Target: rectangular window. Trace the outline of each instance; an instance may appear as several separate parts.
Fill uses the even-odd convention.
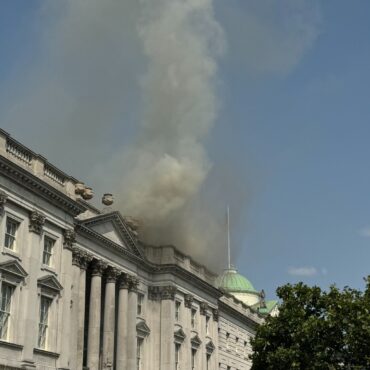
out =
[[[11,301],[14,290],[13,286],[2,282],[1,291],[0,314],[0,337],[3,341],[8,339],[9,330],[9,326],[11,311]]]
[[[5,239],[4,243],[6,248],[13,250],[17,249],[16,248],[16,236],[17,230],[19,226],[19,222],[16,221],[8,217],[6,221],[6,226]]]
[[[178,322],[180,318],[180,311],[181,303],[180,301],[176,301],[175,304],[175,320]]]
[[[43,261],[43,264],[49,266],[53,265],[52,264],[53,248],[54,248],[55,240],[46,236],[44,238]]]
[[[179,343],[175,343],[175,370],[178,370],[179,369],[180,359],[180,349],[181,345]]]
[[[138,295],[137,306],[137,315],[142,315],[143,311],[144,294],[139,293]]]
[[[142,370],[142,353],[143,339],[141,338],[137,338],[137,370]]]
[[[194,370],[196,369],[196,356],[197,350],[193,348],[191,350],[191,369]]]
[[[49,324],[49,320],[50,308],[52,303],[52,299],[49,298],[44,296],[41,296],[40,305],[39,327],[38,346],[38,348],[45,349],[47,346],[47,340]]]
[[[210,316],[207,315],[206,318],[206,333],[208,336],[209,332]]]
[[[194,328],[195,328],[196,324],[196,316],[197,310],[193,308],[191,310],[191,327]]]
[[[229,349],[229,341],[230,335],[227,331],[226,336],[226,348]]]

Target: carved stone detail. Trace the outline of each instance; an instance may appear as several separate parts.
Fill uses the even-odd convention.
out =
[[[175,286],[151,286],[153,287],[149,287],[148,297],[149,299],[157,301],[162,300],[173,300],[175,299],[175,295],[177,290]]]
[[[76,235],[75,231],[71,229],[68,229],[63,231],[63,238],[64,236],[63,244],[64,248],[71,249],[72,249],[74,242],[75,244],[76,239]]]
[[[219,310],[215,308],[211,311],[213,311],[213,320],[217,322],[218,322],[219,318]]]
[[[92,261],[93,257],[86,252],[76,247],[73,247],[72,250],[72,265],[78,266],[80,268],[84,270],[86,270],[90,262]]]
[[[129,276],[127,274],[123,273],[122,272],[118,279],[119,289],[129,289],[130,283]]]
[[[207,313],[208,307],[209,307],[207,303],[205,302],[201,302],[200,305],[200,314],[202,315],[206,315]]]
[[[185,307],[190,308],[192,307],[192,305],[194,298],[191,294],[186,294],[184,297],[184,303]]]
[[[109,283],[115,283],[121,272],[116,268],[109,266],[106,271],[106,282]]]
[[[33,211],[30,213],[29,224],[29,231],[37,234],[40,235],[42,231],[44,223],[45,223],[45,216],[39,212],[37,211]]]
[[[105,271],[108,266],[109,265],[105,262],[101,260],[95,260],[92,265],[92,276],[102,276],[104,271]]]
[[[7,201],[8,197],[8,196],[5,192],[1,191],[0,192],[0,216],[3,216],[4,212],[5,205]]]
[[[136,292],[139,284],[139,279],[137,277],[130,275],[128,275],[127,280],[128,278],[129,290],[129,291],[134,292]]]

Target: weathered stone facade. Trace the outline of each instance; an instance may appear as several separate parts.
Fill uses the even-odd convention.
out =
[[[84,369],[149,370],[214,370],[219,369],[242,370],[251,368],[248,358],[250,350],[249,339],[263,318],[233,297],[226,296],[213,285],[216,276],[171,246],[151,247],[143,245],[131,224],[117,212],[102,213],[80,197],[84,192],[82,183],[60,171],[41,157],[11,138],[7,133],[0,131],[0,288],[3,320],[0,324],[0,369],[80,370]]]

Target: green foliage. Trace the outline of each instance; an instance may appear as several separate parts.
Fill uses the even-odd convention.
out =
[[[333,370],[337,369],[370,370],[370,275],[366,280],[366,288],[364,292],[347,287],[341,290],[332,285],[327,293],[318,287],[309,287],[302,283],[294,285],[288,284],[277,289],[277,294],[282,302],[279,308],[279,315],[275,317],[268,317],[265,324],[260,326],[252,343],[254,353],[250,356],[253,362],[252,370],[291,370],[295,369],[314,370]]]

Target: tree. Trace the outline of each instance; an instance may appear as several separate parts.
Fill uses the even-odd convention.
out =
[[[291,370],[295,369],[316,370],[353,369],[362,370],[370,370],[370,275],[366,280],[366,287],[364,292],[346,287],[342,290],[332,285],[327,293],[316,286],[310,287],[302,283],[294,285],[288,284],[277,289],[277,294],[282,302],[279,308],[279,315],[275,317],[267,317],[266,322],[257,329],[256,336],[251,342],[254,353],[250,357],[253,362],[252,370]]]

